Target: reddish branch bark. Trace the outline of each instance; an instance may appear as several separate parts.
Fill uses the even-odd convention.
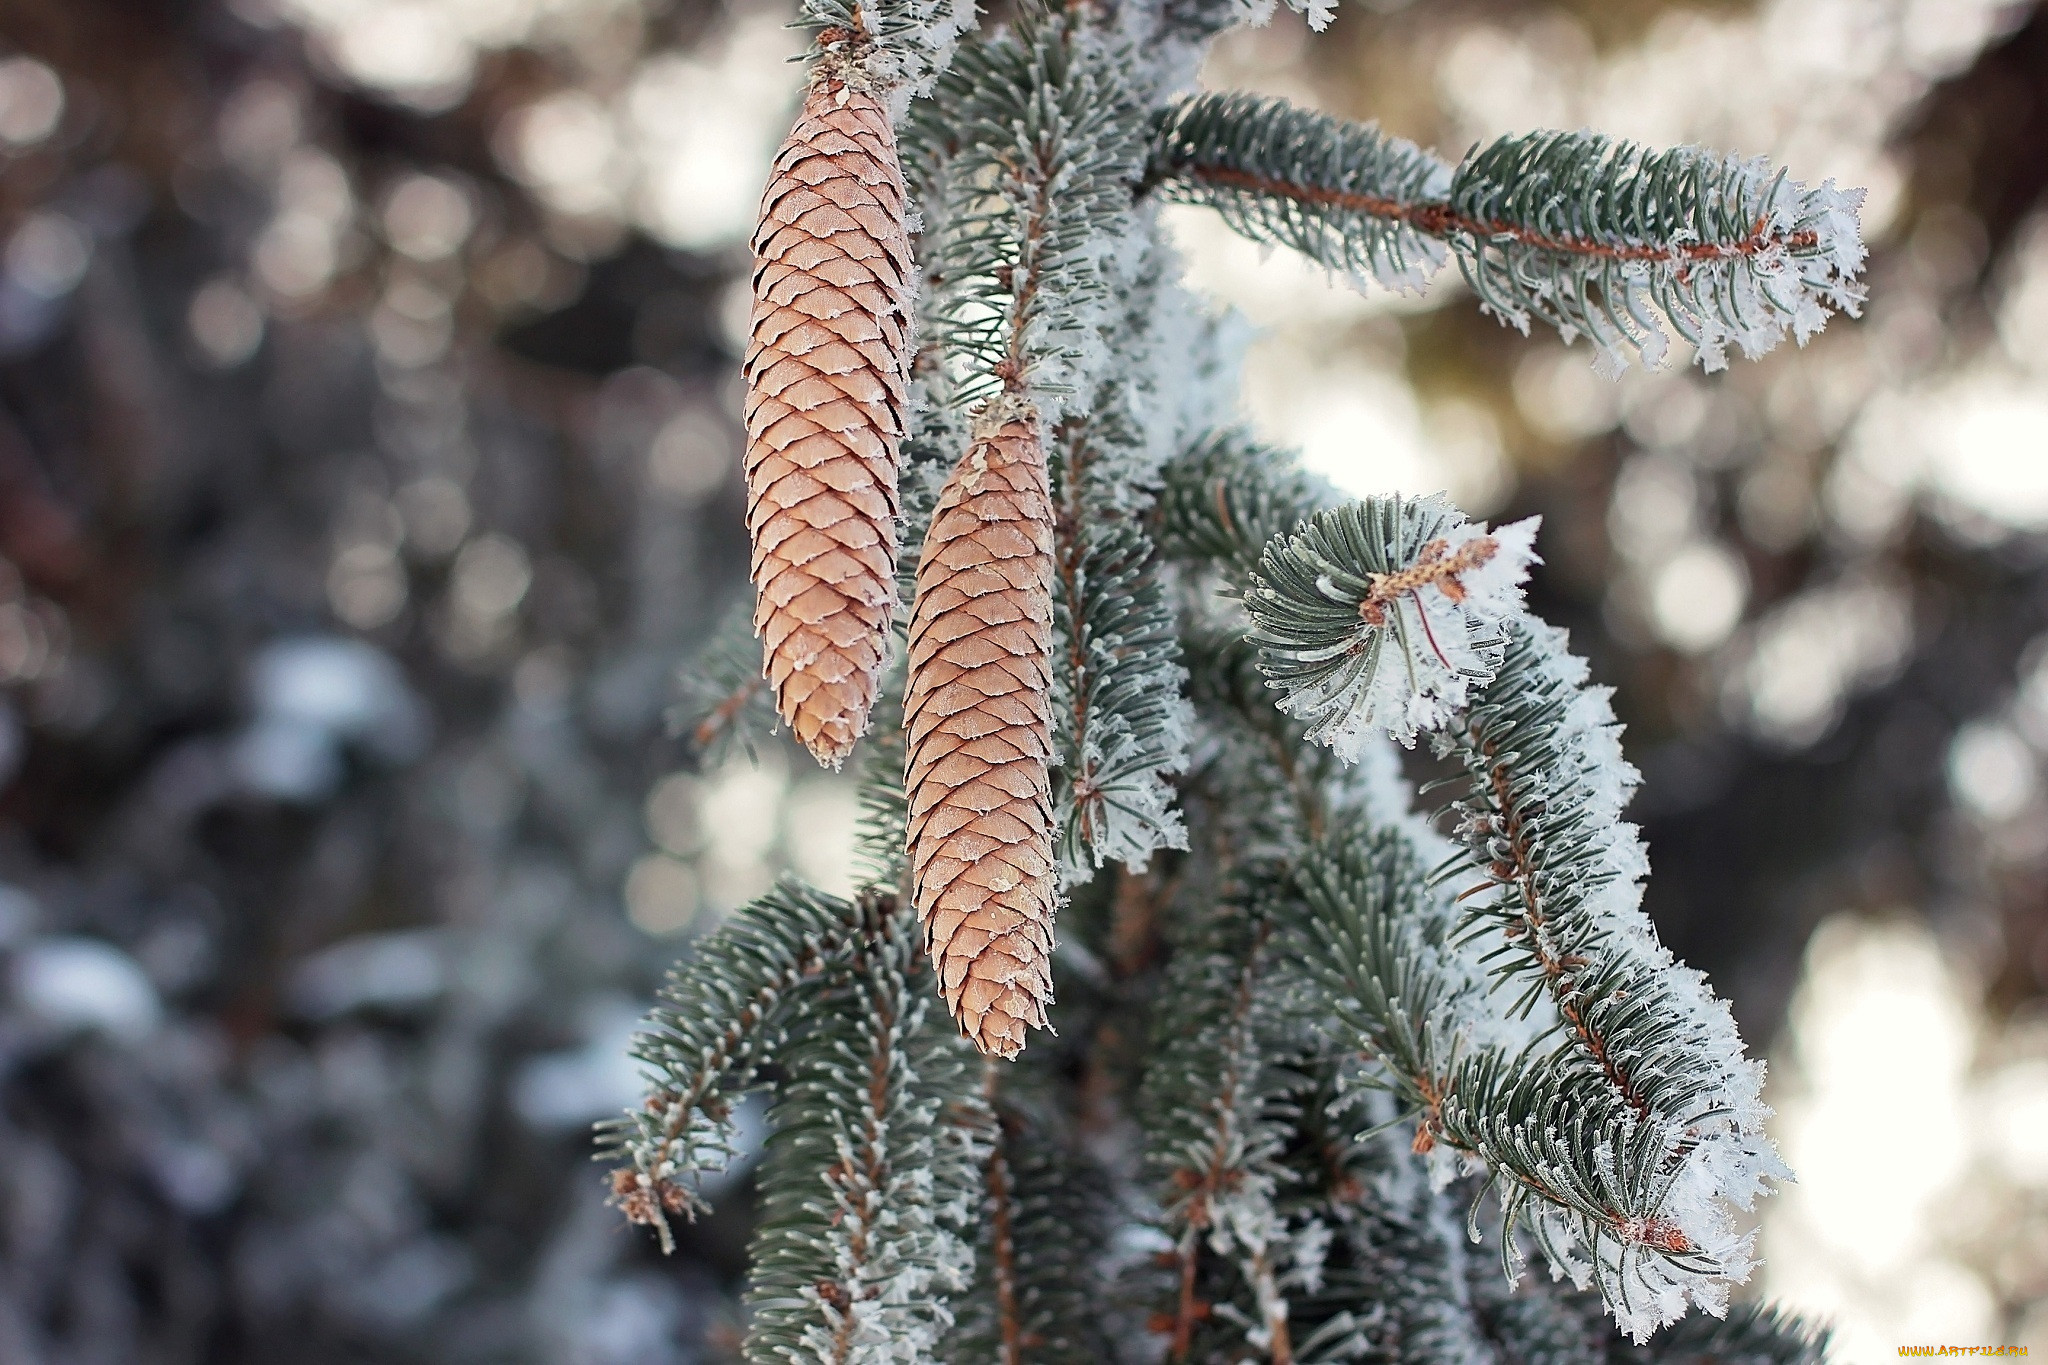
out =
[[[1180,173],[1197,182],[1367,215],[1403,224],[1434,238],[1461,234],[1481,240],[1510,239],[1520,244],[1563,254],[1620,261],[1701,263],[1752,256],[1779,245],[1791,251],[1816,246],[1819,234],[1810,230],[1786,234],[1767,233],[1762,219],[1737,241],[1663,244],[1613,244],[1582,237],[1554,236],[1502,219],[1481,219],[1462,214],[1442,201],[1407,202],[1374,195],[1334,190],[1226,167],[1197,165],[1180,168]]]

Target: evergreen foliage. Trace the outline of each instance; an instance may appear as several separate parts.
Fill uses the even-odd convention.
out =
[[[967,1237],[977,1209],[986,1120],[974,1088],[971,1054],[937,1009],[914,918],[889,895],[866,895],[853,907],[858,945],[842,978],[824,984],[814,1024],[775,1054],[786,1075],[769,1118],[777,1138],[759,1181],[761,1206],[748,1304],[753,1318],[752,1351],[761,1358],[792,1361],[903,1362],[925,1360],[952,1319],[948,1296],[966,1287],[973,1263]]]
[[[1501,625],[1520,608],[1520,586],[1533,555],[1534,521],[1492,532],[1471,525],[1442,498],[1374,499],[1320,512],[1270,544],[1255,571],[1247,598],[1262,669],[1282,693],[1281,708],[1310,723],[1309,737],[1355,760],[1367,734],[1380,727],[1409,744],[1418,730],[1434,729],[1463,706],[1469,687],[1491,681],[1505,644]]]
[[[727,612],[702,650],[680,676],[679,697],[666,716],[670,732],[683,740],[702,765],[715,767],[742,752],[752,760],[777,723],[772,693],[762,675],[762,650],[752,628],[750,610],[743,608]]]
[[[905,440],[903,544],[915,548],[975,419],[1035,423],[1054,499],[1053,793],[1064,890],[1049,1026],[1017,1062],[975,1064],[940,1016],[909,913],[884,889],[845,903],[788,885],[731,917],[678,968],[641,1046],[653,1094],[609,1131],[618,1203],[656,1227],[701,1211],[698,1181],[732,1157],[731,1103],[747,1088],[774,1084],[749,1360],[1597,1361],[1820,1360],[1825,1344],[1810,1328],[1729,1299],[1750,1268],[1736,1215],[1785,1173],[1761,1132],[1760,1073],[1701,977],[1671,960],[1639,906],[1645,856],[1622,812],[1634,784],[1604,692],[1521,600],[1537,527],[1472,524],[1442,497],[1342,501],[1292,461],[1227,425],[1235,330],[1190,303],[1155,219],[1160,202],[1207,204],[1247,237],[1294,248],[1346,278],[1412,288],[1454,256],[1487,309],[1655,360],[1668,330],[1714,365],[1730,341],[1750,354],[1856,304],[1855,197],[1694,149],[1654,154],[1585,133],[1506,138],[1452,166],[1373,130],[1246,95],[1185,95],[1203,40],[1243,10],[1199,3],[1026,11],[952,41],[949,15],[892,2],[858,11],[805,10],[826,28],[822,60],[856,64],[897,95],[945,65],[900,119],[904,164],[922,220],[915,426]],[[884,888],[903,879],[901,670],[886,677],[864,766],[869,865]],[[1436,809],[1414,810],[1395,746],[1425,733],[1462,779]]]
[[[1185,673],[1175,658],[1173,615],[1149,557],[1152,549],[1137,527],[1127,522],[1089,523],[1063,540],[1063,554],[1055,584],[1056,633],[1067,655],[1055,678],[1055,733],[1062,760],[1054,785],[1062,875],[1069,882],[1087,879],[1111,859],[1140,867],[1155,849],[1185,847],[1185,835],[1167,778],[1186,766],[1187,705],[1182,696]]]
[[[1187,99],[1171,109],[1155,134],[1149,174],[1168,199],[1211,206],[1237,231],[1250,238],[1295,249],[1362,287],[1368,279],[1398,290],[1419,290],[1447,259],[1445,243],[1418,226],[1413,206],[1440,201],[1451,185],[1451,170],[1431,154],[1372,125],[1338,121],[1279,99],[1226,92]]]
[[[1568,343],[1582,336],[1594,343],[1603,372],[1618,373],[1633,352],[1652,367],[1662,361],[1672,332],[1691,345],[1704,369],[1722,369],[1730,342],[1751,359],[1773,348],[1789,328],[1801,343],[1824,326],[1829,311],[1858,312],[1864,294],[1855,279],[1865,256],[1855,223],[1863,192],[1796,183],[1764,162],[1684,147],[1660,152],[1590,133],[1542,132],[1496,139],[1453,167],[1373,127],[1234,93],[1190,97],[1167,112],[1154,135],[1149,177],[1171,200],[1209,205],[1248,237],[1294,248],[1355,283],[1416,290],[1451,255],[1485,308],[1526,334],[1531,317],[1555,327]]]

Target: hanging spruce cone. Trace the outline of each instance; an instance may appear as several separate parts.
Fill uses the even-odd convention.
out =
[[[941,493],[918,567],[906,697],[908,836],[914,900],[946,1001],[964,1033],[985,1053],[1012,1058],[1023,1048],[1026,1026],[1046,1024],[1055,901],[1052,810],[1049,784],[1053,542],[1050,490],[1035,418],[1006,404],[980,418],[975,440]]]
[[[745,460],[757,632],[764,641],[764,669],[783,719],[819,761],[837,768],[866,727],[877,692],[893,606],[899,445],[904,429],[907,342],[914,267],[905,225],[907,197],[888,114],[871,92],[823,74],[814,80],[795,126],[775,159],[754,239],[753,312],[746,366],[748,443]]]

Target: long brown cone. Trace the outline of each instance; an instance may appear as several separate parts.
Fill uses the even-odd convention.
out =
[[[910,634],[906,698],[908,837],[914,900],[945,999],[962,1031],[985,1053],[1013,1058],[1023,1046],[1027,1026],[1045,1026],[1056,893],[1052,852],[1053,816],[1049,785],[1053,543],[1052,509],[1044,454],[1033,417],[1007,409],[979,422],[976,438],[943,490],[920,559]]]
[[[821,762],[837,768],[865,728],[876,696],[894,602],[898,465],[906,402],[906,365],[914,266],[905,224],[907,197],[888,113],[870,92],[823,77],[811,86],[795,126],[776,157],[754,237],[753,312],[745,369],[748,442],[745,460],[757,632],[764,641],[764,669],[783,719]]]

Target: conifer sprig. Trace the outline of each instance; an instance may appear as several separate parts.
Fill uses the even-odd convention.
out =
[[[636,1039],[632,1054],[650,1068],[652,1085],[644,1105],[607,1125],[600,1154],[620,1162],[613,1175],[613,1198],[631,1221],[655,1227],[666,1250],[671,1244],[670,1215],[692,1220],[708,1208],[697,1189],[703,1177],[723,1171],[734,1155],[733,1109],[739,1098],[760,1085],[759,1068],[788,1039],[800,1003],[852,960],[863,917],[857,906],[787,882],[733,915],[696,949],[686,969],[672,971],[646,1027]]]
[[[1144,161],[1144,145],[1131,99],[1128,52],[1066,18],[1056,16],[963,51],[940,82],[938,96],[913,114],[914,120],[943,119],[943,126],[917,129],[920,148],[957,149],[944,165],[940,232],[930,248],[928,270],[939,286],[933,310],[945,352],[954,367],[953,401],[969,406],[999,391],[1030,398],[1046,421],[1055,421],[1071,401],[1088,393],[1108,353],[1101,333],[1115,302],[1104,243],[1126,231],[1132,216],[1131,190]]]
[[[778,725],[771,689],[763,675],[761,646],[752,629],[750,609],[730,610],[714,631],[710,641],[680,674],[677,701],[665,716],[670,733],[684,741],[701,766],[715,769],[737,753],[752,759]]]
[[[1835,310],[1855,315],[1861,306],[1860,192],[1796,183],[1766,163],[1685,146],[1661,151],[1591,133],[1542,132],[1502,138],[1470,154],[1454,168],[1374,127],[1239,94],[1206,94],[1177,104],[1157,125],[1148,177],[1165,199],[1214,206],[1233,227],[1257,240],[1290,246],[1349,279],[1415,289],[1452,253],[1485,308],[1526,333],[1531,317],[1594,344],[1602,371],[1617,373],[1635,353],[1651,366],[1661,363],[1672,332],[1693,346],[1704,369],[1722,368],[1731,343],[1752,359],[1773,348],[1789,328],[1802,345]]]
[[[936,1359],[993,1362],[998,1365],[1091,1365],[1114,1358],[1109,1315],[1099,1293],[1101,1267],[1108,1254],[1115,1195],[1104,1174],[1076,1150],[1073,1136],[1039,1096],[1023,1097],[1015,1071],[988,1063],[982,1093],[993,1117],[979,1217],[975,1284],[955,1304],[956,1323]]]
[[[1699,1172],[1674,1159],[1683,1139],[1663,1124],[1643,1121],[1625,1099],[1558,1049],[1517,1046],[1505,1021],[1491,1021],[1477,973],[1451,940],[1457,916],[1445,892],[1424,890],[1424,872],[1405,833],[1341,828],[1303,860],[1299,876],[1301,908],[1290,949],[1329,993],[1340,1028],[1377,1065],[1350,1075],[1352,1084],[1390,1091],[1415,1118],[1414,1151],[1425,1155],[1443,1146],[1484,1163],[1503,1210],[1502,1258],[1512,1281],[1520,1272],[1514,1229],[1525,1226],[1553,1265],[1597,1285],[1618,1322],[1639,1340],[1684,1313],[1688,1297],[1717,1312],[1725,1309],[1728,1284],[1747,1276],[1746,1244],[1731,1237],[1717,1211],[1700,1207]]]
[[[1293,453],[1267,447],[1239,430],[1209,433],[1166,467],[1154,519],[1161,552],[1171,559],[1208,562],[1224,573],[1227,586],[1238,591],[1251,577],[1268,545],[1307,517],[1339,501],[1328,485],[1302,471]]]
[[[1192,725],[1171,611],[1150,559],[1150,544],[1136,526],[1126,522],[1088,525],[1063,522],[1054,591],[1056,637],[1065,653],[1054,669],[1055,738],[1062,758],[1053,783],[1062,877],[1068,884],[1087,880],[1112,859],[1139,869],[1155,849],[1185,847],[1186,834],[1168,781],[1186,766],[1185,739]]]
[[[1491,680],[1504,648],[1503,623],[1520,610],[1522,581],[1534,556],[1534,520],[1492,530],[1468,522],[1444,498],[1371,498],[1319,513],[1267,547],[1245,592],[1261,669],[1281,693],[1280,708],[1310,725],[1308,735],[1352,762],[1376,729],[1411,745],[1418,731],[1436,729],[1462,707],[1471,688]]]
[[[1427,152],[1372,125],[1336,120],[1279,99],[1222,91],[1186,99],[1170,109],[1154,135],[1148,179],[1167,201],[1202,204],[1215,209],[1233,229],[1254,240],[1295,249],[1361,287],[1369,280],[1388,288],[1418,292],[1447,260],[1442,232],[1429,230],[1418,206],[1440,202],[1451,186],[1451,169]]]
[[[949,64],[961,36],[976,24],[975,0],[799,0],[797,26],[819,31],[819,46],[830,61],[856,69],[865,80],[884,91],[901,90],[905,100],[911,93],[925,93]]]
[[[1626,1106],[1642,1132],[1656,1134],[1660,1174],[1677,1192],[1672,1228],[1739,1279],[1747,1264],[1747,1243],[1730,1232],[1729,1206],[1746,1209],[1786,1171],[1763,1130],[1762,1069],[1747,1057],[1725,1002],[1716,999],[1701,974],[1675,962],[1641,908],[1641,881],[1649,870],[1645,850],[1622,811],[1638,777],[1622,756],[1607,689],[1588,686],[1586,664],[1568,652],[1563,632],[1526,618],[1512,624],[1498,677],[1435,743],[1469,774],[1468,788],[1455,807],[1463,856],[1445,871],[1447,878],[1477,882],[1463,891],[1470,933],[1485,936],[1495,977],[1522,990],[1516,1006],[1525,1012],[1543,999],[1557,1020],[1559,1077],[1575,1090],[1602,1089]]]
[[[969,1241],[988,1124],[973,1087],[973,1055],[938,1014],[914,916],[890,893],[865,893],[856,903],[860,942],[847,971],[834,983],[830,1008],[776,1056],[789,1075],[769,1116],[775,1135],[760,1182],[761,1215],[752,1248],[753,1274],[747,1297],[752,1319],[745,1350],[749,1361],[868,1365],[925,1360],[951,1322],[948,1296],[965,1288],[974,1264]]]
[[[1173,1249],[1175,1284],[1171,1309],[1164,1315],[1171,1361],[1191,1361],[1197,1326],[1208,1314],[1202,1271],[1204,1250],[1232,1262],[1249,1290],[1255,1315],[1248,1334],[1255,1344],[1283,1360],[1290,1353],[1287,1305],[1278,1285],[1285,1240],[1275,1201],[1282,1176],[1279,1157],[1288,1137],[1283,1105],[1291,1082],[1274,1067],[1269,1036],[1280,973],[1273,921],[1254,896],[1227,897],[1218,912],[1181,943],[1167,983],[1167,1005],[1155,1023],[1153,1060],[1139,1101],[1149,1156]]]

